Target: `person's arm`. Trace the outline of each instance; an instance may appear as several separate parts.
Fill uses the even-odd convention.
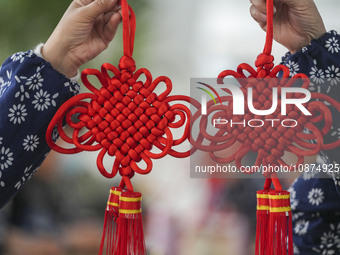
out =
[[[95,57],[106,48],[114,36],[121,18],[117,4],[118,0],[87,0],[79,1],[75,0],[71,4],[56,28],[45,44],[38,47],[35,51],[19,52],[7,59],[0,68],[0,208],[16,193],[38,168],[50,150],[45,141],[45,135],[47,127],[53,116],[60,106],[67,100],[79,92],[79,86],[76,81],[79,67],[84,63]],[[53,138],[57,140],[57,132]]]
[[[45,133],[49,122],[60,105],[79,91],[79,86],[76,81],[68,79],[62,74],[58,72],[47,62],[32,51],[17,53],[8,58],[1,67],[0,76],[2,80],[0,84],[1,89],[0,94],[0,206],[1,208],[22,186],[31,176],[33,172],[40,166],[46,155],[50,150],[45,141]]]

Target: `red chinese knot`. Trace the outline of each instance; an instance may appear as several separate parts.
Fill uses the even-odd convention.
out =
[[[188,157],[190,152],[178,152],[173,147],[181,144],[189,138],[189,125],[190,111],[185,105],[177,103],[173,105],[173,101],[183,101],[190,102],[189,97],[183,96],[169,96],[172,89],[171,80],[167,77],[161,76],[153,80],[150,72],[144,68],[136,70],[135,62],[132,57],[135,28],[135,18],[133,10],[127,5],[126,1],[122,1],[123,21],[124,55],[120,60],[118,68],[108,63],[102,64],[101,71],[94,69],[85,69],[82,73],[81,77],[83,84],[93,93],[86,93],[80,94],[70,99],[62,105],[53,118],[48,128],[46,136],[47,142],[51,148],[58,152],[70,154],[85,151],[95,151],[100,150],[97,160],[97,166],[102,175],[108,178],[113,178],[118,172],[123,178],[121,186],[126,186],[128,190],[132,190],[131,179],[135,173],[148,174],[152,169],[152,159],[157,159],[169,155],[176,157]],[[52,140],[52,133],[55,125],[60,136],[66,143],[73,144],[74,148],[62,148]],[[102,163],[106,154],[114,158],[113,166],[111,171],[107,171]],[[89,75],[97,77],[102,86],[99,90],[92,85],[88,79]],[[73,132],[71,137],[67,136],[63,128],[64,119]],[[181,128],[183,134],[179,139],[175,139],[171,130]],[[160,84],[164,84],[166,88],[161,94],[157,95],[154,91]],[[146,167],[143,169],[136,163],[145,161]],[[155,146],[162,152],[157,153],[151,152]],[[113,73],[111,77],[109,72]],[[130,15],[126,15],[129,11]]]
[[[266,115],[256,115],[249,110],[246,99],[243,106],[245,111],[244,115],[233,115],[233,108],[241,106],[234,103],[232,96],[220,96],[221,104],[214,104],[213,100],[207,103],[207,116],[201,116],[201,106],[196,100],[192,103],[197,109],[192,118],[192,126],[197,122],[199,127],[199,135],[195,138],[191,137],[190,141],[196,149],[209,152],[212,159],[221,163],[235,162],[238,168],[242,169],[242,161],[249,152],[257,153],[255,166],[284,166],[292,169],[293,165],[288,165],[283,159],[285,152],[290,152],[297,156],[296,165],[303,163],[305,156],[316,155],[321,151],[335,148],[340,145],[340,140],[325,144],[323,138],[332,128],[332,115],[328,106],[332,106],[340,112],[340,103],[325,94],[311,92],[311,100],[302,105],[313,115],[304,115],[298,107],[291,105],[287,105],[287,115],[281,115],[280,98],[276,109],[273,113]],[[217,84],[223,84],[223,78],[231,77],[237,80],[245,98],[252,96],[253,107],[258,110],[268,110],[273,104],[273,88],[277,88],[277,97],[281,98],[283,88],[297,87],[309,90],[310,82],[306,74],[297,74],[290,78],[290,72],[288,67],[281,65],[274,66],[274,58],[271,54],[273,35],[273,1],[267,1],[267,30],[266,41],[264,49],[255,62],[256,70],[249,65],[244,63],[238,66],[237,71],[227,70],[220,73],[217,80]],[[208,126],[208,121],[222,118],[229,121],[223,125],[216,125],[212,133]],[[291,120],[296,120],[297,126],[285,126],[280,123]],[[287,98],[297,98],[302,97],[301,93],[287,93]],[[252,125],[239,125],[244,121],[255,121]],[[230,94],[230,90],[221,85],[221,89]],[[226,156],[226,149],[233,152]],[[250,96],[248,88],[251,88],[252,93]],[[230,123],[239,123],[234,126]],[[252,173],[250,170],[245,173]]]

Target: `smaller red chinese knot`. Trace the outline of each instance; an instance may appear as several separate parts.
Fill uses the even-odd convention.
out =
[[[320,151],[336,148],[340,145],[340,140],[325,144],[323,138],[332,128],[332,116],[328,105],[333,107],[340,112],[340,103],[325,94],[311,92],[311,100],[302,105],[313,115],[304,115],[295,105],[287,104],[286,115],[281,115],[281,107],[279,98],[276,110],[267,115],[257,115],[250,111],[247,105],[247,100],[243,101],[244,115],[233,115],[233,108],[242,106],[235,103],[232,96],[221,96],[221,105],[214,104],[213,100],[207,103],[207,116],[201,116],[201,105],[196,101],[192,100],[193,104],[197,109],[192,118],[192,125],[198,122],[200,132],[196,138],[191,137],[190,141],[196,149],[209,152],[212,159],[221,163],[228,163],[235,161],[237,168],[242,169],[244,157],[251,151],[257,153],[255,166],[270,166],[281,165],[292,169],[294,165],[288,165],[283,159],[285,152],[293,153],[297,158],[296,164],[302,164],[305,156],[317,155]],[[273,88],[277,91],[277,97],[281,98],[283,88],[295,87],[305,89],[309,88],[310,82],[307,76],[303,74],[297,74],[289,79],[290,73],[288,67],[281,65],[276,66],[271,62],[275,59],[270,55],[261,53],[255,63],[257,71],[247,64],[239,64],[237,71],[227,70],[220,73],[217,82],[225,92],[230,93],[229,89],[223,87],[223,78],[228,77],[233,77],[239,82],[241,90],[246,97],[251,96],[254,109],[261,110],[269,110],[273,104]],[[224,123],[215,125],[214,134],[208,127],[208,120],[222,119],[229,120]],[[292,93],[286,95],[288,99],[303,97],[298,93]],[[295,120],[296,125],[288,126],[280,123]],[[225,149],[233,152],[226,156]],[[252,122],[252,125],[240,125],[244,123]],[[252,173],[250,170],[245,173]],[[253,92],[249,96],[249,91]],[[230,124],[237,123],[237,125]]]

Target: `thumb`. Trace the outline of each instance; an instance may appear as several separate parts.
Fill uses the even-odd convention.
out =
[[[118,0],[95,0],[90,3],[83,8],[84,14],[85,14],[90,18],[94,19],[98,17],[100,15],[113,10],[115,5],[117,4]]]

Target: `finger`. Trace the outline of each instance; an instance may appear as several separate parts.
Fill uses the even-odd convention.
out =
[[[119,12],[117,11],[121,10],[121,5],[120,4],[116,4],[113,10],[115,12]]]
[[[267,15],[264,13],[260,11],[253,5],[250,8],[250,13],[253,19],[257,22],[258,22],[261,27],[265,25],[266,25],[267,19]]]
[[[252,5],[253,6],[259,11],[265,14],[267,12],[266,9],[266,0],[250,0],[250,1]]]
[[[108,23],[110,19],[115,12],[113,11],[111,11],[109,12],[103,15],[105,16],[103,18],[105,23]]]
[[[73,7],[77,8],[88,5],[89,4],[95,0],[73,0],[70,6],[75,6]]]
[[[113,13],[110,19],[107,23],[104,28],[104,33],[105,39],[109,42],[113,39],[115,35],[119,25],[121,22],[121,17],[122,19],[121,12],[122,11],[118,11],[118,12]]]
[[[278,0],[275,2],[280,2],[288,5],[292,7],[299,6],[307,5],[309,3],[307,2],[312,2],[314,1],[305,1],[289,0]]]
[[[94,1],[95,0],[79,0],[79,3],[80,1],[83,5],[87,5]]]
[[[115,5],[114,9],[113,10],[109,12],[104,14],[104,21],[105,23],[109,22],[110,19],[114,13],[118,12],[121,8],[121,6],[119,5]]]
[[[87,5],[83,7],[84,14],[85,14],[90,18],[95,19],[99,16],[108,12],[112,11],[117,3],[118,0],[94,0],[94,1]]]

